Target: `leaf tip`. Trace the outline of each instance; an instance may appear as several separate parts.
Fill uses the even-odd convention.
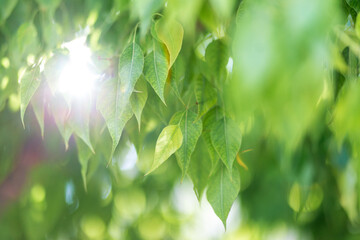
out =
[[[25,129],[24,118],[24,113],[22,109],[21,110],[21,120],[23,128]]]

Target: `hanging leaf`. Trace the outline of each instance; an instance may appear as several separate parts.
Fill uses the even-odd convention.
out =
[[[69,108],[64,98],[58,95],[51,101],[49,109],[50,109],[56,125],[64,141],[66,151],[68,148],[68,144],[71,134],[72,136],[73,131],[68,122],[69,114]]]
[[[219,160],[219,157],[212,143],[211,136],[211,132],[217,120],[217,116],[221,110],[217,107],[211,110],[204,116],[203,121],[203,131],[202,136],[207,147],[208,152],[212,163],[212,169],[214,169],[217,164]]]
[[[112,79],[110,79],[103,83],[100,90],[97,101],[97,108],[105,119],[107,127],[113,141],[112,148],[111,158],[119,142],[124,126],[133,115],[130,103],[124,106],[124,103],[120,102],[122,92],[119,88],[119,80],[115,78]]]
[[[173,125],[177,124],[180,126],[183,138],[182,145],[176,152],[176,155],[178,159],[180,164],[179,164],[182,171],[182,179],[183,179],[188,170],[190,162],[191,156],[195,148],[197,142],[202,132],[202,121],[196,121],[196,114],[188,110],[187,111],[175,113],[171,120],[170,119],[170,124]]]
[[[118,72],[118,79],[111,79],[104,83],[99,94],[97,106],[105,120],[111,136],[113,140],[112,151],[111,158],[120,140],[123,128],[128,121],[133,116],[129,99],[136,83],[142,72],[144,64],[143,54],[141,48],[133,41],[130,45],[126,47],[119,59]]]
[[[84,185],[85,191],[87,191],[87,184],[86,180],[88,165],[89,160],[93,154],[92,150],[91,152],[90,150],[86,143],[81,140],[80,138],[76,137],[75,138],[76,145],[77,147],[78,155],[78,159],[81,166],[81,173]]]
[[[152,172],[156,169],[163,163],[176,151],[181,147],[183,140],[183,138],[180,127],[179,125],[169,125],[163,129],[158,138],[156,144],[154,157],[154,161],[151,168],[147,174],[146,175]]]
[[[130,100],[131,106],[137,120],[138,124],[139,131],[140,131],[141,119],[141,115],[144,107],[148,98],[147,85],[143,77],[140,77],[135,87],[135,90],[137,90],[133,92],[130,98]]]
[[[225,228],[226,228],[226,221],[230,210],[232,205],[236,198],[240,190],[240,176],[239,172],[237,168],[232,171],[232,177],[229,172],[223,164],[220,164],[216,172],[210,177],[206,196],[209,202],[217,216],[221,219]]]
[[[222,81],[222,80],[226,73],[226,67],[229,60],[229,56],[228,49],[225,44],[223,44],[221,40],[216,40],[212,42],[211,42],[206,49],[205,55],[205,59],[208,66],[208,68],[211,73],[216,79],[218,81]]]
[[[166,46],[168,50],[170,55],[170,60],[168,66],[169,70],[175,61],[181,49],[184,31],[182,25],[174,19],[167,19],[163,17],[164,18],[162,18],[156,22],[155,27],[157,35],[157,36]]]
[[[45,106],[45,102],[44,89],[40,89],[34,95],[32,99],[31,100],[31,104],[41,131],[41,135],[43,139],[44,137],[44,122]]]
[[[200,137],[197,144],[193,154],[192,155],[189,168],[188,170],[188,174],[190,177],[194,185],[194,191],[200,203],[201,199],[203,193],[205,189],[208,184],[210,173],[212,169],[212,162],[208,153],[206,147],[204,140],[202,137]]]
[[[182,81],[183,79],[180,73],[179,65],[179,61],[176,61],[174,65],[172,67],[169,74],[171,74],[170,79],[170,85],[171,89],[177,98],[182,102],[183,102],[182,98],[180,93],[182,88]]]
[[[231,174],[232,170],[233,163],[240,148],[242,136],[240,131],[236,123],[232,120],[225,117],[215,123],[211,132],[211,140],[214,147],[219,156]]]
[[[40,70],[38,66],[34,68],[28,71],[27,70],[24,76],[23,76],[20,82],[20,102],[21,102],[20,106],[21,120],[24,127],[25,127],[24,122],[24,115],[27,107],[31,99],[36,91],[40,85],[41,82],[40,77]]]
[[[75,102],[72,105],[71,112],[68,121],[68,123],[74,133],[88,146],[90,150],[94,153],[94,150],[91,143],[90,138],[90,128],[89,124],[90,112],[90,105],[88,104],[82,104]]]
[[[44,70],[44,74],[46,78],[46,80],[49,86],[52,93],[53,94],[55,94],[57,90],[59,83],[59,79],[61,75],[66,63],[68,60],[68,56],[62,53],[57,53],[53,56],[46,62]]]
[[[126,105],[134,89],[136,83],[143,71],[144,64],[144,60],[143,53],[139,45],[134,41],[130,45],[126,47],[119,59],[118,71],[119,79],[118,78],[119,84],[119,88],[117,94],[117,100],[121,104],[122,102],[122,108]]]
[[[144,66],[144,74],[146,79],[163,102],[165,105],[164,92],[164,88],[168,73],[168,66],[166,56],[166,49],[159,43],[153,39],[153,45],[152,50],[153,50],[150,54],[146,56]]]
[[[195,79],[195,94],[198,107],[198,114],[197,119],[201,118],[201,117],[209,111],[217,102],[217,92],[205,78],[204,76],[199,76],[199,77]]]

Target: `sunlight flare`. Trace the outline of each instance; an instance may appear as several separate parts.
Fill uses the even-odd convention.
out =
[[[65,43],[61,45],[69,50],[69,61],[64,67],[62,72],[60,76],[58,88],[59,92],[65,95],[76,98],[81,98],[89,95],[92,93],[97,76],[91,69],[92,62],[91,59],[91,53],[90,49],[86,45],[86,36],[84,36],[74,40],[70,42]]]

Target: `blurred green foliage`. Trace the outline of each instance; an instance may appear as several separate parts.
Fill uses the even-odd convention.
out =
[[[358,239],[360,231],[360,109],[359,63],[360,55],[360,4],[355,0],[134,0],[0,0],[0,239],[290,239]],[[84,96],[79,93],[91,83],[86,78],[74,96],[60,90],[63,73],[74,57],[65,43],[82,38],[92,53],[83,65],[89,66],[96,75],[93,90]],[[186,192],[192,182],[193,192]]]

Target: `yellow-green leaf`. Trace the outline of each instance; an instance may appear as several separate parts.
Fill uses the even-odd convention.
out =
[[[170,59],[169,63],[168,68],[172,68],[171,67],[175,61],[181,49],[184,31],[182,25],[174,19],[170,19],[162,18],[156,22],[155,27],[157,35],[157,36],[166,46],[168,50],[170,55]]]
[[[154,161],[150,170],[147,174],[151,173],[152,172],[156,169],[163,163],[175,152],[180,148],[182,144],[183,138],[180,127],[179,125],[169,125],[163,129],[158,138],[156,144],[154,157]]]

